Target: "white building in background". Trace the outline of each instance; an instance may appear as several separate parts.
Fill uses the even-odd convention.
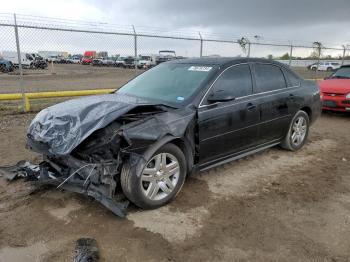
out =
[[[67,58],[69,54],[68,52],[60,51],[38,51],[38,54],[44,58],[53,57],[63,57]]]

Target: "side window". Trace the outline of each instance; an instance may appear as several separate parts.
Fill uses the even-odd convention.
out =
[[[291,87],[299,86],[300,82],[300,79],[294,74],[288,70],[286,69],[284,69],[284,72],[286,77],[289,81],[288,86]]]
[[[283,74],[280,68],[276,66],[268,64],[255,64],[255,73],[256,83],[258,90],[258,92],[265,92],[286,88],[286,82]]]
[[[252,78],[250,70],[249,65],[237,65],[239,66],[234,66],[226,70],[216,81],[212,89],[215,93],[217,91],[224,92],[231,95],[236,98],[252,94]]]

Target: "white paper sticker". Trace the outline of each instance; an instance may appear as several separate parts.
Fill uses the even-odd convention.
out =
[[[187,70],[192,71],[194,71],[207,72],[211,70],[212,68],[213,67],[201,66],[192,66]]]

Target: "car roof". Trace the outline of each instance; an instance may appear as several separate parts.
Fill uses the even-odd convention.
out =
[[[173,63],[192,64],[209,65],[213,65],[224,66],[237,64],[251,62],[261,62],[266,63],[266,62],[278,65],[280,65],[285,66],[281,63],[273,60],[261,58],[256,58],[228,57],[204,57],[200,58],[191,58],[172,60],[166,63]]]

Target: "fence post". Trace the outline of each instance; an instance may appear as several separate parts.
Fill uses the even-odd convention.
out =
[[[343,53],[341,65],[344,65],[345,58],[346,52],[346,45],[343,45]]]
[[[14,26],[15,32],[16,44],[18,63],[20,75],[20,83],[22,98],[23,111],[26,112],[28,108],[27,105],[28,104],[26,100],[24,87],[23,80],[23,72],[22,63],[21,59],[22,59],[21,55],[19,39],[18,29],[16,17],[16,14],[14,14]]]
[[[293,49],[293,45],[291,45],[290,48],[289,64],[290,68],[291,66],[292,61]]]
[[[247,57],[249,58],[250,57],[251,45],[250,40],[248,43],[248,48]]]
[[[318,48],[318,54],[317,65],[315,77],[316,78],[315,80],[316,82],[318,78],[319,64],[320,66],[321,51],[322,47],[320,45]]]
[[[200,57],[204,56],[203,55],[203,40],[202,36],[200,32],[198,32],[200,39]]]
[[[134,36],[134,55],[135,59],[134,57],[135,71],[135,75],[137,75],[138,68],[137,61],[137,36],[136,31],[134,25],[131,27],[133,28]]]

